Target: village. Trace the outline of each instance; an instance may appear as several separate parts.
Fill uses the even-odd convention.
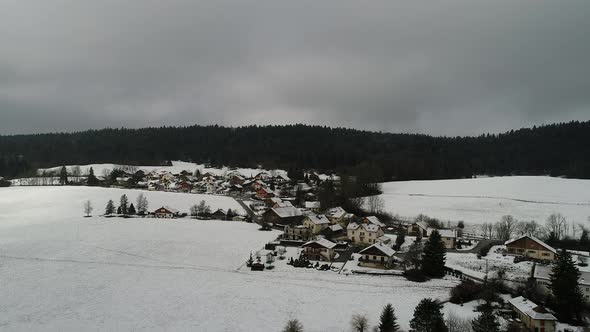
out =
[[[534,299],[518,296],[513,298],[507,297],[503,305],[495,304],[496,314],[500,314],[505,324],[533,331],[548,332],[566,330],[571,326],[558,323],[555,313],[545,307],[544,300],[551,292],[551,268],[558,255],[558,250],[534,236],[526,234],[502,240],[492,235],[466,233],[463,221],[443,228],[443,223],[423,216],[409,222],[393,218],[382,220],[377,216],[368,214],[356,215],[339,206],[325,206],[318,200],[319,190],[323,181],[329,181],[338,185],[339,177],[320,175],[314,172],[305,173],[304,180],[293,181],[283,172],[262,171],[248,177],[235,170],[220,174],[183,171],[176,173],[165,171],[144,173],[141,169],[131,174],[118,169],[113,186],[159,191],[230,196],[236,200],[244,211],[219,208],[212,211],[203,201],[189,211],[180,211],[172,206],[160,206],[150,211],[136,212],[135,208],[108,212],[104,216],[137,216],[163,219],[192,218],[257,223],[261,231],[278,230],[281,234],[261,249],[244,248],[245,268],[255,271],[294,271],[301,268],[347,275],[367,275],[403,278],[418,282],[433,278],[450,278],[466,283],[486,284],[491,280],[502,283],[503,292],[514,295],[532,285],[534,289]],[[441,244],[446,258],[443,276],[423,275],[420,271],[426,247],[433,238]],[[579,285],[585,300],[590,299],[590,271],[587,267],[589,252],[569,251],[580,270]],[[107,177],[98,177],[100,182],[106,181]],[[541,298],[543,303],[534,303]]]

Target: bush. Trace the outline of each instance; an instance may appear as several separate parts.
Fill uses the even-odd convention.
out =
[[[429,278],[421,271],[423,270],[415,269],[410,269],[412,270],[407,270],[404,274],[407,280],[408,280],[416,282],[424,282],[429,280]]]
[[[471,280],[463,280],[460,284],[454,287],[451,291],[451,295],[450,302],[455,304],[459,304],[471,301],[480,298],[481,294],[483,290],[483,285],[475,282]]]
[[[479,255],[483,257],[487,256],[487,253],[488,255],[490,249],[494,246],[494,243],[489,243],[481,248],[479,252]]]

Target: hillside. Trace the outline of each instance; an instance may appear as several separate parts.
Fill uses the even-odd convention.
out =
[[[590,180],[566,179],[541,176],[515,176],[513,177],[496,177],[469,179],[426,181],[403,181],[383,183],[382,188],[386,211],[405,217],[414,217],[421,213],[438,219],[455,221],[462,220],[471,225],[498,221],[504,215],[511,215],[520,220],[527,221],[534,220],[542,224],[551,213],[560,213],[566,217],[568,222],[588,224],[590,215]]]
[[[231,127],[207,126],[91,130],[80,132],[30,135],[0,136],[0,176],[13,177],[27,173],[31,174],[38,168],[66,165],[105,163],[141,165],[166,165],[171,160],[183,160],[219,166],[279,168],[295,173],[301,169],[316,169],[325,173],[333,171],[366,177],[370,181],[465,178],[477,174],[502,175],[518,174],[525,175],[564,175],[575,178],[590,178],[590,136],[590,122],[571,122],[517,130],[499,134],[487,134],[476,137],[437,137],[413,134],[396,134],[304,125]]]

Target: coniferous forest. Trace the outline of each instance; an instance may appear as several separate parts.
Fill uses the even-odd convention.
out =
[[[590,179],[590,121],[580,123],[576,121],[515,130],[500,134],[487,134],[474,137],[437,137],[419,134],[398,134],[304,125],[224,127],[220,126],[199,126],[132,129],[107,129],[65,133],[0,136],[0,175],[8,178],[32,174],[36,168],[73,164],[110,163],[141,165],[164,165],[171,160],[180,160],[207,163],[213,166],[227,166],[281,168],[294,172],[303,169],[315,169],[322,172],[333,172],[361,176],[371,181],[460,178],[481,174],[496,175],[548,175]]]

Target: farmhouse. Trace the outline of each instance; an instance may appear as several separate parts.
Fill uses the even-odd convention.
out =
[[[427,237],[428,235],[428,228],[429,228],[425,222],[417,222],[410,224],[407,228],[407,234],[410,236],[423,237]]]
[[[303,220],[303,225],[311,230],[312,234],[319,234],[322,230],[326,228],[330,225],[330,221],[328,219],[325,215],[307,215]]]
[[[376,243],[366,248],[359,252],[361,256],[359,259],[359,265],[366,267],[389,268],[393,266],[394,260],[394,256],[395,252],[392,248],[387,245],[383,243]]]
[[[330,241],[322,238],[320,239],[308,242],[302,245],[303,253],[308,259],[313,260],[325,260],[330,261],[335,258],[335,251],[336,243]]]
[[[457,236],[457,234],[456,230],[450,229],[438,229],[439,234],[441,235],[441,239],[446,249],[451,249],[455,248]]]
[[[153,215],[157,218],[174,218],[179,217],[179,211],[170,207],[166,206],[164,206],[154,211]]]
[[[535,259],[550,261],[553,261],[555,258],[556,250],[539,239],[532,236],[525,235],[516,239],[510,240],[505,242],[508,253],[516,255],[519,255]]]
[[[227,213],[223,209],[219,209],[217,210],[210,215],[211,219],[220,220],[226,220],[227,218]]]
[[[532,331],[549,332],[555,332],[557,318],[542,306],[540,306],[529,300],[521,296],[508,301],[518,316],[518,317],[527,328]]]
[[[352,221],[347,227],[347,237],[351,243],[365,245],[375,244],[380,241],[377,240],[384,235],[384,233],[380,226],[373,224],[359,224]]]

